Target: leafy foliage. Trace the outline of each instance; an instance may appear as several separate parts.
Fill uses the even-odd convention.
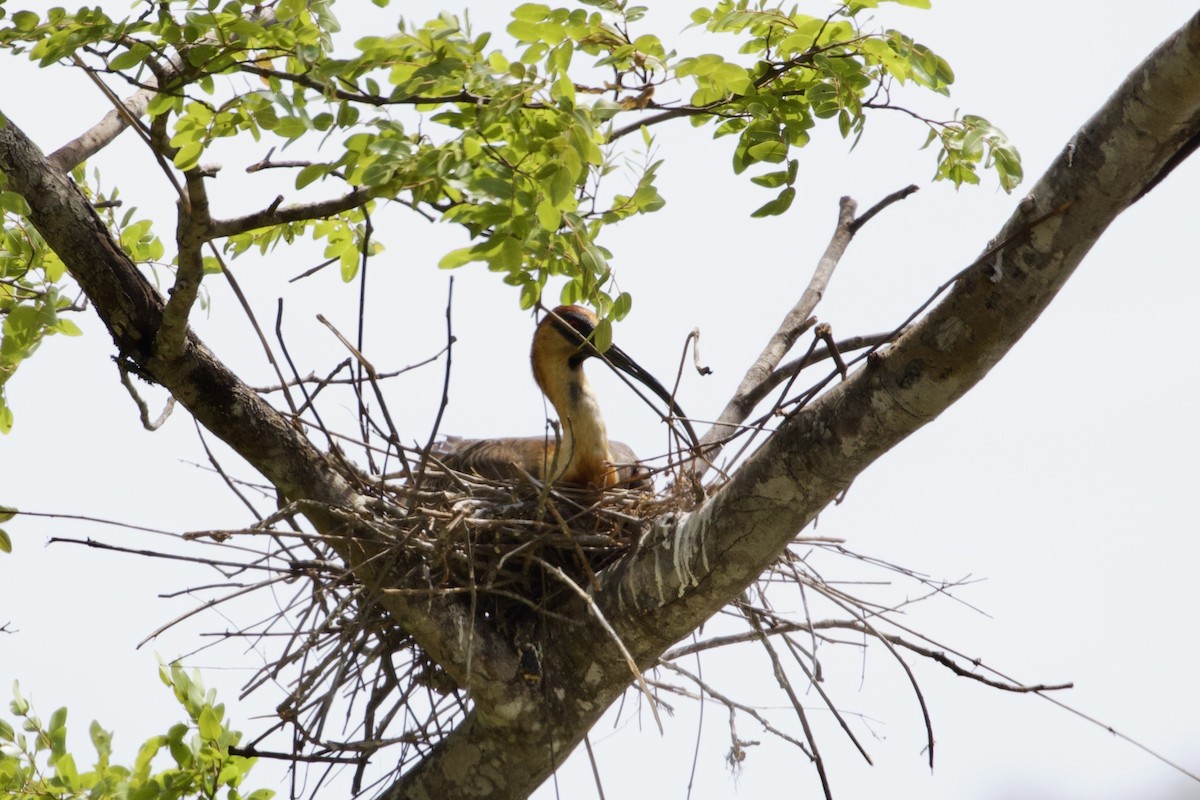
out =
[[[4,176],[0,173],[0,211],[3,221],[0,227],[0,398],[0,433],[8,433],[13,423],[13,413],[6,400],[4,387],[23,360],[32,356],[47,335],[79,336],[82,330],[67,315],[82,309],[65,294],[71,288],[65,283],[66,267],[26,219],[29,207],[20,195],[4,189]],[[162,260],[165,249],[160,239],[152,232],[150,219],[134,219],[137,209],[131,208],[118,219],[114,214],[120,191],[107,195],[88,189],[89,195],[108,220],[124,250],[134,261],[151,265]],[[83,185],[85,173],[81,167],[73,171],[73,177]],[[94,172],[93,181],[99,184],[99,173]]]
[[[13,413],[6,399],[5,386],[23,360],[31,356],[38,348],[45,336],[60,332],[71,337],[81,332],[75,323],[60,314],[72,307],[71,301],[61,295],[59,283],[63,279],[65,268],[62,262],[47,246],[39,234],[22,218],[29,210],[22,196],[4,190],[3,175],[0,175],[0,209],[3,213],[4,224],[0,229],[0,354],[0,432],[7,433],[13,425]]]
[[[142,133],[164,170],[195,180],[175,181],[185,207],[202,205],[194,190],[208,176],[201,164],[228,139],[260,141],[269,153],[249,170],[292,170],[295,190],[304,199],[337,184],[344,194],[294,206],[274,204],[236,221],[191,218],[192,230],[176,230],[176,239],[220,245],[229,258],[310,237],[325,243],[325,255],[348,281],[383,244],[372,236],[371,216],[382,202],[407,206],[427,218],[460,225],[470,242],[444,255],[439,265],[447,270],[480,261],[518,291],[521,308],[535,307],[551,278],[562,279],[561,300],[595,306],[606,333],[632,306],[614,282],[614,253],[602,243],[607,227],[663,208],[652,128],[677,118],[736,139],[732,164],[735,174],[780,165],[750,180],[775,192],[752,216],[783,215],[795,199],[799,154],[821,122],[834,122],[843,138],[862,136],[870,110],[897,108],[890,95],[903,84],[946,96],[955,76],[947,62],[900,31],[870,29],[859,19],[886,0],[852,0],[822,18],[764,0],[724,0],[691,13],[692,24],[716,36],[735,36],[739,57],[679,53],[655,34],[637,30],[647,9],[617,0],[588,0],[573,8],[526,2],[514,8],[504,44],[472,29],[467,18],[444,13],[422,23],[400,18],[396,32],[345,41],[331,0],[254,3],[191,0],[174,4],[141,2],[127,18],[111,17],[102,8],[14,12],[0,25],[0,46],[45,66],[79,66],[117,88],[158,80]],[[0,384],[49,332],[71,332],[59,319],[61,266],[22,224],[23,199],[0,188],[0,205],[11,217],[4,231],[0,313],[6,316]],[[994,170],[1007,191],[1021,180],[1020,156],[995,125],[973,114],[941,123],[908,111],[929,128],[929,143],[938,143],[936,179],[977,184],[981,167]],[[148,221],[110,220],[133,259],[154,264],[164,256]],[[220,271],[220,258],[206,254],[201,273]],[[0,431],[12,424],[0,394]],[[895,0],[903,5],[928,8],[928,0]],[[289,151],[289,161],[272,161],[275,148]],[[624,137],[641,132],[632,148]],[[631,189],[610,186],[620,177]]]
[[[257,759],[230,754],[242,734],[229,730],[223,720],[224,706],[215,703],[214,692],[205,692],[197,674],[189,677],[180,666],[160,667],[160,675],[187,713],[189,722],[176,724],[163,735],[153,737],[141,745],[132,767],[111,763],[113,734],[92,721],[88,732],[97,757],[91,770],[82,771],[67,747],[67,708],[58,708],[46,722],[37,717],[15,683],[9,711],[20,720],[19,728],[0,718],[0,796],[16,800],[88,798],[92,800],[174,800],[178,798],[225,798],[229,800],[270,800],[274,791],[262,789],[243,795],[241,786]],[[153,772],[153,760],[161,754],[169,757],[174,765]]]

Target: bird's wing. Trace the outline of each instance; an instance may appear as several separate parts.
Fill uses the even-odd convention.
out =
[[[622,442],[609,441],[609,451],[612,457],[612,464],[617,469],[618,485],[624,487],[642,489],[653,488],[649,470],[639,462],[638,458],[630,446]]]
[[[435,444],[433,454],[449,468],[461,472],[474,473],[482,477],[494,479],[512,479],[521,477],[521,470],[540,479],[544,475],[553,458],[555,443],[543,437],[522,437],[491,439],[464,439],[456,437],[447,437],[446,441]]]

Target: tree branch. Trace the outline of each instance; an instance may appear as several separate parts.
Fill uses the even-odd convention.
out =
[[[857,204],[851,197],[842,197],[840,203],[838,220],[830,241],[808,285],[795,305],[788,313],[763,350],[747,371],[736,392],[711,428],[701,438],[701,460],[707,464],[712,462],[723,447],[723,442],[737,433],[737,426],[745,420],[757,403],[755,390],[769,379],[779,362],[791,348],[800,335],[817,322],[811,314],[821,299],[834,271],[853,235],[852,229]],[[708,467],[703,465],[698,471],[702,474]]]
[[[208,229],[209,238],[214,239],[227,237],[278,224],[316,219],[330,216],[360,207],[371,199],[371,192],[363,187],[358,187],[346,194],[335,198],[309,203],[279,206],[279,198],[267,208],[244,216],[225,220],[213,220]]]

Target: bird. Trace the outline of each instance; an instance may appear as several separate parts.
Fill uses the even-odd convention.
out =
[[[698,440],[689,420],[667,390],[651,375],[614,344],[600,354],[591,339],[599,320],[592,311],[577,305],[561,305],[543,318],[534,332],[530,358],[535,381],[558,415],[559,427],[554,436],[501,438],[476,440],[447,437],[434,455],[449,469],[495,479],[519,478],[524,472],[540,480],[603,489],[615,487],[651,488],[649,473],[638,461],[637,456],[627,444],[609,440],[599,401],[585,375],[582,363],[595,356],[641,382],[666,403],[683,425],[694,447]]]

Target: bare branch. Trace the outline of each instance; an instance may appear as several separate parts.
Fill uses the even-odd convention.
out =
[[[769,378],[777,365],[791,348],[800,335],[817,321],[810,316],[821,299],[834,271],[853,235],[852,226],[857,205],[851,197],[843,197],[840,202],[838,220],[830,242],[801,298],[787,314],[776,332],[747,372],[734,395],[711,428],[701,439],[701,451],[705,460],[711,461],[720,450],[719,442],[736,432],[736,426],[745,420],[754,407],[749,401],[756,388]]]
[[[208,229],[209,239],[215,239],[231,236],[274,225],[290,222],[306,221],[330,216],[360,207],[371,199],[371,192],[363,187],[359,187],[340,197],[309,203],[280,206],[277,202],[263,210],[240,217],[224,220],[213,220]]]
[[[156,420],[150,421],[149,410],[147,405],[140,395],[130,379],[128,365],[118,358],[117,363],[121,382],[137,406],[141,423],[146,430],[151,431],[159,429],[169,417],[175,406],[175,397],[169,395],[162,411]]]
[[[187,194],[184,201],[179,202],[176,237],[178,250],[176,275],[154,344],[155,351],[161,358],[172,359],[177,357],[183,346],[188,326],[188,318],[198,296],[203,278],[203,261],[201,250],[208,237],[207,231],[211,221],[205,178],[198,169],[192,168],[185,174]]]
[[[855,219],[850,226],[851,235],[855,234],[876,215],[894,203],[905,199],[920,189],[917,185],[913,184],[888,195],[873,206],[866,212]]]
[[[146,86],[139,89],[111,110],[96,124],[79,136],[58,148],[46,160],[66,173],[101,150],[127,129],[137,125],[137,121],[145,112],[151,99],[158,93],[158,80],[152,77]],[[178,75],[182,68],[182,57],[175,55],[161,67],[170,75]]]

